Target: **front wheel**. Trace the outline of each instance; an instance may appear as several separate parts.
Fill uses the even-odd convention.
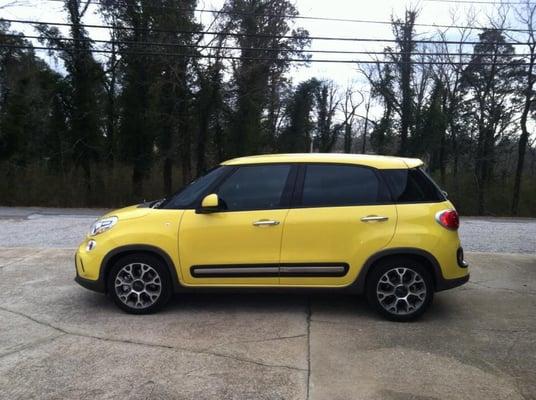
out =
[[[121,258],[113,266],[108,277],[108,292],[116,304],[125,311],[134,314],[146,314],[154,312],[167,303],[171,295],[171,284],[167,270],[160,260],[152,255],[140,253],[138,254],[131,254]]]
[[[372,307],[390,320],[399,321],[409,321],[414,320],[422,315],[430,305],[433,299],[434,290],[432,278],[428,270],[413,259],[404,257],[388,258],[376,266],[371,272],[367,280],[367,298]]]

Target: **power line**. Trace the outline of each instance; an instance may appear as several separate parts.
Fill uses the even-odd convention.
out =
[[[495,5],[527,5],[527,3],[525,2],[517,1],[519,2],[503,1],[482,1],[462,0],[423,0],[421,1],[428,2],[451,3],[468,4],[472,4]],[[536,5],[536,3],[530,3],[529,1],[528,6]]]
[[[391,21],[373,20],[333,17],[325,17],[306,15],[269,14],[261,13],[252,13],[224,10],[220,10],[200,8],[191,9],[179,8],[168,6],[148,5],[144,5],[144,7],[152,9],[167,9],[174,10],[178,12],[193,12],[217,14],[249,16],[293,19],[321,21],[341,22],[356,23],[371,24],[388,25],[390,26],[394,23]],[[463,25],[432,24],[420,23],[415,23],[414,26],[432,28],[459,29],[476,29],[478,30],[493,29],[492,27],[479,27]],[[506,28],[502,29],[506,31],[519,32],[530,32],[526,29]],[[92,1],[89,5],[100,6],[105,5],[101,1]],[[53,2],[64,3],[64,0],[47,0],[45,1]],[[132,7],[133,5],[127,4],[123,6]],[[83,4],[87,4],[87,0],[80,3]]]
[[[108,29],[155,32],[160,33],[185,34],[196,34],[232,36],[235,37],[258,37],[274,39],[290,39],[297,40],[302,39],[291,35],[250,34],[246,33],[215,31],[191,30],[173,30],[137,28],[120,26],[89,24],[78,24],[76,25],[85,28]],[[368,38],[334,37],[316,36],[309,36],[305,39],[315,40],[334,41],[359,42],[374,42],[397,43],[397,39]],[[28,20],[10,19],[2,18],[0,21],[4,21],[14,23],[40,25],[67,26],[71,27],[76,24],[61,22],[49,22]],[[472,45],[481,44],[481,42],[475,41],[430,40],[416,39],[412,43],[429,44],[443,44]],[[528,45],[528,42],[513,42],[508,44],[513,46],[520,45]],[[506,44],[501,42],[485,42],[489,45],[501,45]]]
[[[74,42],[74,41],[95,43],[99,43],[107,45],[122,45],[157,46],[177,48],[198,49],[235,50],[265,51],[268,52],[293,53],[308,53],[331,54],[350,54],[373,55],[400,55],[403,53],[397,52],[371,51],[318,50],[298,49],[256,48],[258,47],[246,48],[235,46],[220,46],[187,44],[164,42],[131,41],[119,40],[101,40],[86,38],[77,39],[67,38],[57,38],[57,40]],[[411,55],[416,56],[473,56],[475,53],[457,52],[412,52]],[[41,41],[50,39],[43,36],[14,34],[0,34],[0,36],[27,39],[35,39]],[[528,53],[510,54],[479,53],[478,56],[487,56],[506,57],[510,56],[523,57],[532,56]]]
[[[127,51],[121,51],[120,54],[124,54],[146,56],[165,56],[189,58],[212,59],[246,60],[251,61],[273,61],[305,63],[332,63],[355,64],[398,64],[401,63],[397,61],[375,60],[343,60],[321,59],[304,59],[282,58],[256,57],[230,56],[210,55],[195,53],[191,54],[177,53],[151,52]],[[412,61],[411,65],[466,65],[470,64],[474,65],[491,66],[527,66],[531,63],[518,62],[512,63],[506,63],[458,62],[432,61]],[[28,46],[20,45],[0,44],[0,48],[26,49],[54,51],[77,51],[77,49],[63,49],[49,46]],[[113,50],[101,49],[78,49],[79,52],[96,53],[110,53],[114,52]]]

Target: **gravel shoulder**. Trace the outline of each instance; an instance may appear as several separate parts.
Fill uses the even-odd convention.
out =
[[[24,247],[75,248],[82,240],[94,220],[108,211],[103,209],[69,209],[0,207],[0,247]],[[536,219],[524,218],[505,218],[461,217],[460,237],[465,250],[470,251],[501,253],[515,253],[536,254]]]

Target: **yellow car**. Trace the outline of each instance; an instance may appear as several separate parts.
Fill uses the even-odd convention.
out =
[[[76,281],[86,288],[109,294],[118,306],[128,312],[139,314],[153,312],[165,304],[173,293],[204,288],[277,288],[338,289],[364,294],[375,309],[391,320],[406,321],[420,316],[430,304],[435,292],[461,285],[468,281],[469,275],[458,235],[458,214],[446,196],[421,168],[423,162],[417,159],[364,155],[336,154],[282,154],[238,158],[223,163],[170,197],[113,211],[95,222],[75,255]]]

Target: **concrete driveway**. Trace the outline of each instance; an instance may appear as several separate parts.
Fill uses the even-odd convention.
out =
[[[384,321],[369,310],[363,299],[345,295],[221,294],[180,295],[158,315],[132,316],[120,311],[105,297],[77,286],[73,281],[73,249],[14,248],[0,247],[0,398],[11,399],[301,399],[536,399],[536,255],[470,253],[472,280],[466,286],[438,294],[432,307],[423,319],[415,323],[403,324]]]

